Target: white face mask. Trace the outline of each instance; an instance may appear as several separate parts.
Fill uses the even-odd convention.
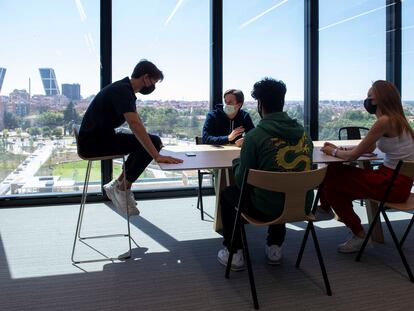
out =
[[[232,115],[236,112],[236,108],[232,105],[230,105],[224,104],[223,107],[223,111],[228,115]]]

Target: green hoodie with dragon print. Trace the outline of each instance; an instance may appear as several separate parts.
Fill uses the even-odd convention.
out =
[[[266,115],[259,123],[258,126],[245,135],[243,144],[241,149],[240,158],[233,160],[233,170],[236,182],[240,189],[243,181],[243,176],[246,169],[255,169],[271,171],[302,171],[311,169],[312,162],[313,144],[311,140],[304,130],[303,126],[299,124],[296,120],[289,117],[286,112],[277,112]],[[255,208],[267,215],[274,218],[280,216],[283,210],[284,198],[284,193],[277,193],[255,188],[252,192],[251,199]],[[310,191],[307,196],[306,212],[309,213],[313,198],[313,191]]]

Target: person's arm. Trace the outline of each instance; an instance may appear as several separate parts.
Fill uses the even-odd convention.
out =
[[[145,149],[156,162],[161,163],[170,163],[175,164],[184,162],[183,160],[175,158],[168,156],[163,156],[159,154],[159,153],[153,144],[140,118],[139,117],[138,113],[134,112],[125,112],[124,115],[125,119],[134,135],[139,141]]]
[[[215,131],[214,118],[211,113],[209,113],[206,118],[203,128],[203,136],[202,138],[203,144],[221,145],[230,143],[229,142],[228,137],[227,135],[219,136],[215,136],[211,134]]]
[[[245,133],[247,133],[252,129],[255,127],[249,113],[247,111],[246,113],[246,117],[245,117],[243,126],[245,130]]]
[[[376,146],[376,142],[385,134],[389,131],[390,126],[390,122],[388,116],[381,116],[374,124],[369,131],[364,139],[354,148],[345,150],[337,147],[329,143],[325,143],[324,147],[321,150],[327,154],[336,156],[347,161],[351,161],[355,160],[363,154],[371,152],[375,150]]]
[[[254,128],[254,125],[250,116],[249,113],[246,112],[245,117],[243,120],[243,125],[244,134],[248,133],[250,130]],[[244,141],[244,139],[243,137],[236,140],[235,143],[236,146],[241,147]]]
[[[257,168],[257,164],[256,160],[257,158],[255,145],[253,141],[252,142],[252,137],[247,137],[244,142],[240,154],[240,158],[233,160],[233,171],[236,183],[240,188],[242,183],[245,170],[252,168]]]

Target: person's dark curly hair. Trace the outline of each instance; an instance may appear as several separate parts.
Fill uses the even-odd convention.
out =
[[[251,95],[253,98],[259,101],[261,105],[267,113],[278,112],[284,111],[283,110],[285,99],[285,95],[287,90],[284,82],[280,80],[276,80],[272,78],[267,77],[255,83],[252,90]]]

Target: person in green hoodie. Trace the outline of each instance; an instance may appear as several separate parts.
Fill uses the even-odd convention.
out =
[[[227,265],[232,234],[236,213],[236,209],[245,170],[254,169],[285,172],[310,170],[312,162],[313,144],[303,127],[295,119],[291,119],[283,110],[285,99],[286,87],[283,82],[269,78],[265,78],[259,82],[255,83],[251,94],[253,98],[257,100],[257,110],[262,119],[257,126],[245,135],[243,144],[241,149],[240,158],[233,160],[233,170],[237,186],[226,187],[221,194],[221,214],[223,226],[224,248],[218,252],[218,260],[222,265]],[[263,221],[275,219],[281,215],[284,204],[284,194],[258,189],[253,189],[246,213]],[[286,230],[284,225],[269,225],[265,252],[268,263],[274,265],[280,264],[282,257],[282,245],[284,241]],[[231,269],[235,271],[244,270],[245,266],[240,232],[236,232],[235,239],[234,253],[232,261]],[[309,214],[314,192],[309,192],[307,199],[308,203],[306,209]]]

